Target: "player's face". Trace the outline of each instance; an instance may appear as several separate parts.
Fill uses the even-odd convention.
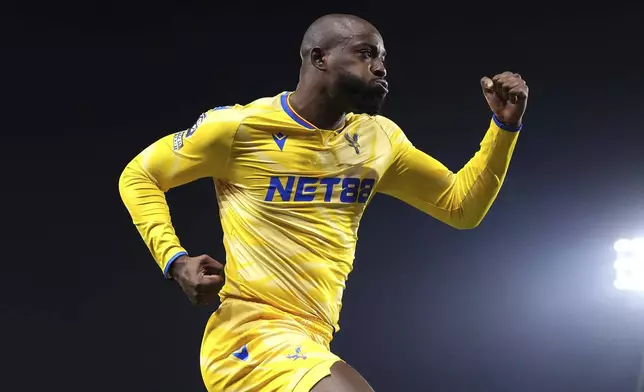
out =
[[[372,115],[378,114],[388,92],[388,85],[385,79],[387,74],[384,62],[386,53],[382,39],[379,34],[374,32],[366,34],[356,35],[349,41],[332,50],[328,58],[330,85],[329,89],[334,98],[339,100],[347,111]]]

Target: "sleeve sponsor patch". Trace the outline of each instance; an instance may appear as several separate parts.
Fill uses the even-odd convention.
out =
[[[183,147],[184,135],[186,131],[182,131],[174,134],[173,141],[173,150],[176,151],[182,148]]]
[[[204,120],[206,117],[206,113],[202,113],[198,119],[195,123],[186,133],[185,138],[187,138],[194,134],[199,126]]]

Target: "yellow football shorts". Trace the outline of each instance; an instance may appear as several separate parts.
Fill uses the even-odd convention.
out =
[[[332,337],[332,327],[300,318],[266,305],[235,299],[226,299],[208,321],[202,342],[201,353],[201,373],[208,392],[309,392],[314,385],[330,373],[330,367],[341,359],[330,351],[329,344]]]

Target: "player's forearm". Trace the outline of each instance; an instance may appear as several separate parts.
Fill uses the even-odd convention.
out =
[[[475,155],[458,173],[454,174],[453,184],[448,195],[451,200],[450,206],[446,210],[445,219],[447,223],[459,228],[473,228],[479,225],[489,210],[496,198],[505,179],[518,137],[518,132],[514,130],[508,130],[500,128],[500,123],[491,120],[490,126],[480,146],[479,150]]]
[[[495,199],[505,178],[518,135],[518,133],[503,130],[492,121],[479,150],[469,162],[455,174],[437,160],[417,149],[411,148],[405,152],[396,166],[379,184],[379,191],[393,196],[451,226],[461,229],[475,228],[484,217]]]
[[[150,175],[142,168],[137,157],[122,172],[119,182],[119,191],[124,204],[129,212],[138,231],[157,263],[167,276],[167,268],[173,260],[186,252],[181,246],[171,222],[170,214],[164,192]]]

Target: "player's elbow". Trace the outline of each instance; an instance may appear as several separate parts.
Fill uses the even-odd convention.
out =
[[[447,223],[451,226],[456,229],[461,230],[471,230],[477,228],[481,222],[481,220],[476,221],[476,220],[469,221],[465,220],[467,221],[460,221]]]
[[[141,188],[149,188],[149,185],[156,185],[140,166],[136,160],[133,160],[125,166],[119,177],[118,183],[118,187],[121,198],[125,201],[131,193],[136,191]]]
[[[456,229],[463,230],[469,230],[477,228],[483,220],[485,213],[472,213],[475,211],[466,211],[461,208],[451,211],[448,218],[444,222]]]
[[[472,221],[466,221],[458,222],[457,224],[453,225],[452,226],[460,230],[471,230],[477,228],[480,224],[482,220],[474,220]]]
[[[133,177],[135,177],[135,172],[131,166],[133,163],[129,163],[122,171],[119,177],[118,184],[119,191],[121,195],[125,192],[132,182]]]
[[[128,191],[132,182],[132,176],[131,169],[127,165],[119,176],[118,184],[118,188],[119,194],[123,202],[126,202],[127,200]]]

